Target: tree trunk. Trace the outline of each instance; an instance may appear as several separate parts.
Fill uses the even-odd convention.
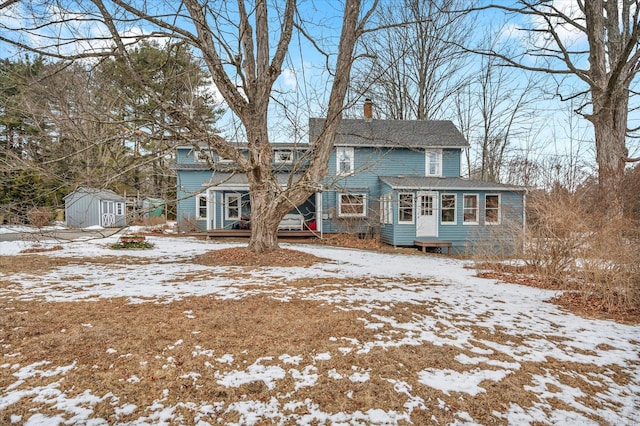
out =
[[[250,162],[253,168],[247,173],[251,205],[251,235],[248,247],[252,252],[259,253],[278,248],[277,230],[281,219],[293,206],[283,203],[280,196],[282,191],[272,168],[272,161],[273,153],[268,139],[266,111],[262,113],[257,113],[255,117],[250,118],[246,126],[248,130]]]
[[[623,217],[623,197],[621,185],[623,181],[625,166],[628,153],[626,146],[626,130],[628,106],[628,90],[624,89],[613,93],[593,90],[593,104],[594,114],[588,117],[594,126],[596,151],[596,160],[598,165],[599,175],[600,208],[606,217],[610,219],[618,219]]]

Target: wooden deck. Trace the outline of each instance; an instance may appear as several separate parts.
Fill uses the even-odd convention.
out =
[[[247,230],[233,229],[229,230],[225,229],[223,230],[211,230],[206,232],[207,238],[230,237],[237,237],[239,238],[250,237],[251,233],[251,230]],[[307,237],[319,237],[320,235],[319,231],[299,230],[279,230],[277,235],[280,237]]]
[[[447,254],[451,256],[451,248],[452,244],[451,242],[443,241],[424,241],[414,240],[414,245],[422,248],[422,251],[425,252],[427,247],[432,248],[441,248],[446,247],[447,249]]]

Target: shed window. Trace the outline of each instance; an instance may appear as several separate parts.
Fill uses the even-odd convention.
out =
[[[115,204],[115,215],[118,216],[123,216],[124,214],[124,203],[121,203],[119,202]]]
[[[468,224],[478,224],[478,194],[465,194],[463,197],[463,223]]]
[[[444,224],[456,224],[456,194],[441,194],[441,222]]]
[[[339,194],[338,205],[339,217],[357,217],[366,216],[366,194],[349,194],[343,193]]]
[[[485,224],[500,224],[500,195],[497,194],[493,195],[486,194],[485,197]]]
[[[399,193],[398,212],[398,219],[399,223],[413,223],[414,219],[414,193]]]

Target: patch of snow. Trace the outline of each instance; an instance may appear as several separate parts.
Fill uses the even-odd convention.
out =
[[[419,382],[427,386],[440,390],[448,395],[452,392],[463,392],[474,396],[487,390],[478,385],[483,381],[488,380],[498,382],[512,372],[505,370],[483,370],[477,369],[462,373],[452,370],[447,369],[443,370],[429,368],[419,372]]]

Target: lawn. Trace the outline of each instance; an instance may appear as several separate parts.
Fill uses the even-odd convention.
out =
[[[200,424],[582,424],[640,424],[640,326],[577,316],[547,302],[559,292],[477,278],[464,260],[401,250],[386,253],[309,244],[283,244],[283,249],[257,258],[244,251],[241,244],[172,237],[148,236],[154,248],[147,250],[112,250],[116,238],[71,242],[0,242],[0,424]]]

